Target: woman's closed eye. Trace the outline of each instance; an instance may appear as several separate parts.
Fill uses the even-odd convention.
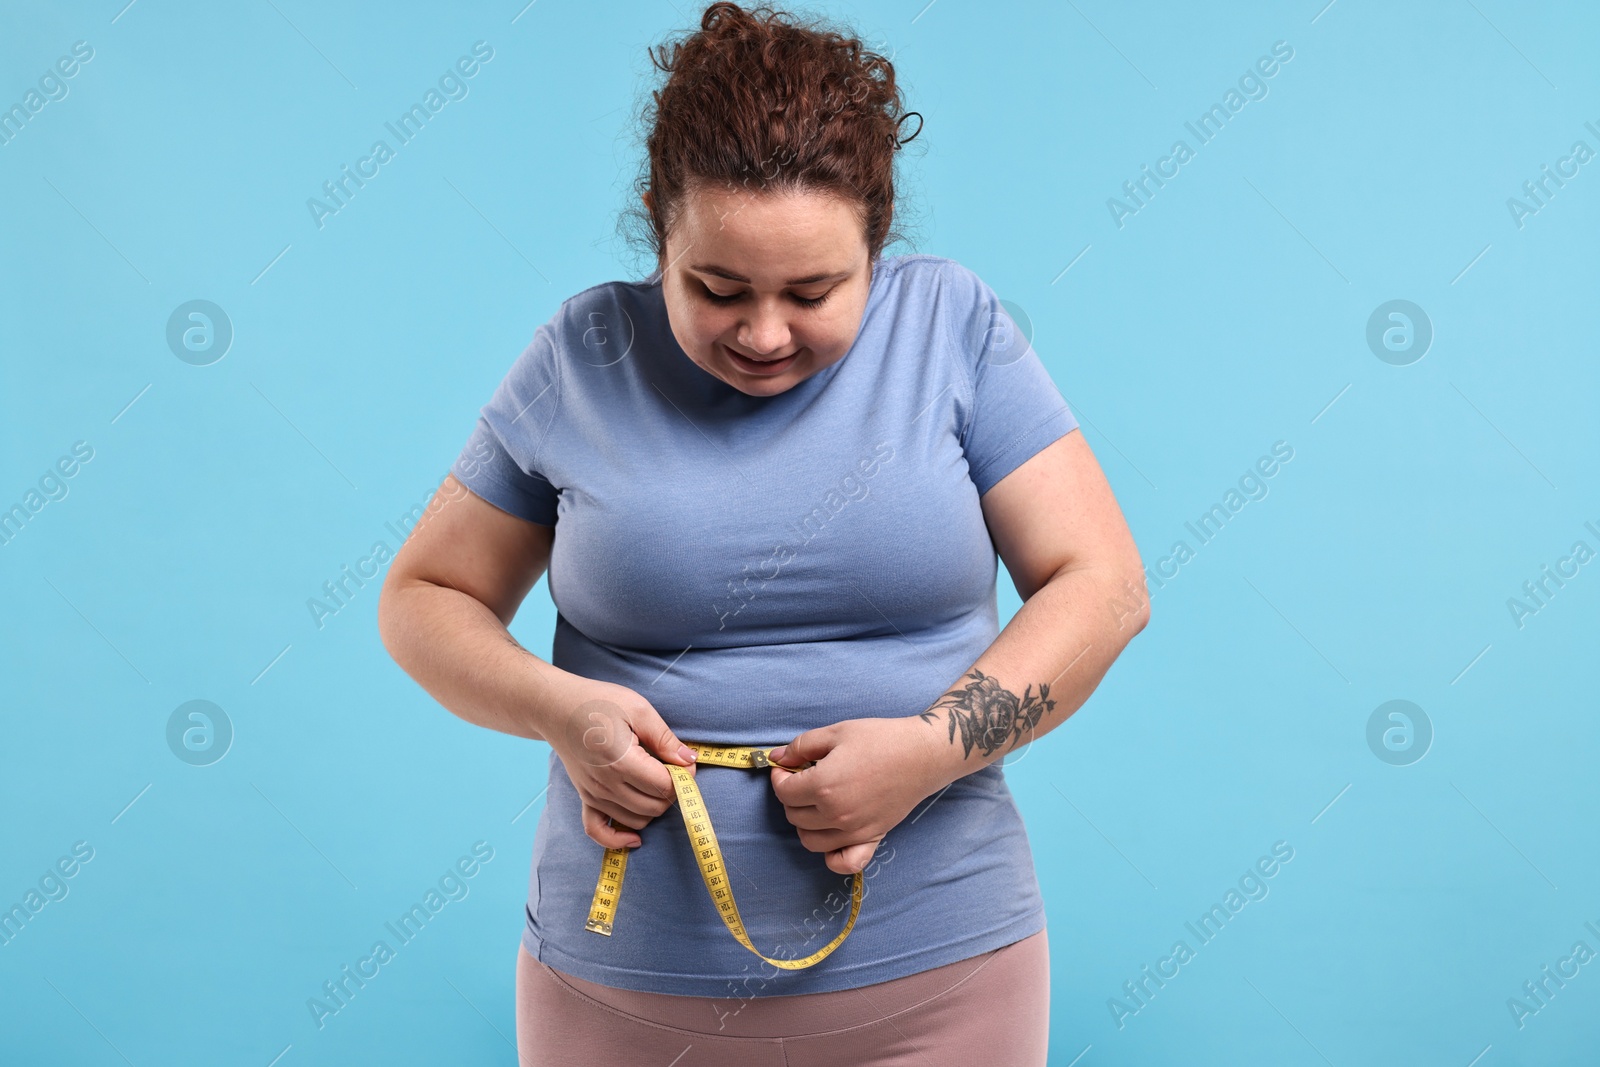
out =
[[[744,297],[744,292],[729,294],[719,294],[702,284],[702,289],[706,298],[716,304],[730,304]],[[805,307],[812,308],[822,305],[828,298],[834,290],[831,289],[814,298],[803,297],[798,294],[791,294],[797,303]]]

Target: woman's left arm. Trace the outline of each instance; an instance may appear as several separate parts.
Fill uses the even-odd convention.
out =
[[[848,874],[866,867],[878,842],[923,799],[1057,727],[1087,700],[1121,652],[1149,620],[1149,604],[1138,550],[1108,483],[1080,430],[1074,430],[1038,452],[979,498],[991,537],[1024,603],[986,651],[934,704],[914,717],[848,720],[804,733],[773,755],[791,762],[814,761],[798,773],[773,767],[774,789],[807,849],[826,853],[829,869]]]

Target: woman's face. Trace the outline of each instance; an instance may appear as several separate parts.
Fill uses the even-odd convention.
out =
[[[703,370],[750,396],[778,395],[843,358],[855,340],[869,294],[871,269],[862,224],[856,212],[841,199],[812,192],[754,194],[740,191],[698,190],[687,193],[667,240],[662,285],[672,331],[683,351]]]

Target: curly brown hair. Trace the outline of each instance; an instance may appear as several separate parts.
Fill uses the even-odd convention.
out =
[[[861,219],[870,259],[875,260],[886,244],[906,237],[890,225],[895,216],[895,166],[898,148],[921,132],[921,115],[905,111],[890,58],[864,47],[860,38],[815,19],[802,20],[763,4],[747,10],[732,2],[715,2],[704,9],[698,30],[649,50],[653,66],[668,75],[642,111],[646,154],[624,222],[658,265],[663,261],[668,231],[678,218],[684,195],[698,187],[742,188],[749,193],[806,191],[838,196],[853,206]],[[911,116],[918,121],[907,137],[901,128]]]

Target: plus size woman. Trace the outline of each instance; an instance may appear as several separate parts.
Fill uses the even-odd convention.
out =
[[[485,727],[550,744],[548,791],[537,828],[516,978],[519,1061],[525,1065],[707,1067],[939,1064],[1043,1065],[1048,1036],[1049,960],[1044,911],[1027,836],[1000,761],[1067,719],[1149,618],[1140,560],[1114,497],[1061,394],[992,291],[971,269],[937,255],[883,255],[892,235],[896,153],[921,118],[903,110],[890,63],[847,34],[768,10],[714,3],[693,32],[653,56],[667,77],[652,99],[640,211],[656,267],[645,281],[600,283],[565,300],[513,363],[479,417],[430,511],[393,562],[380,605],[381,636],[394,659],[453,714]],[[697,785],[751,949],[736,940],[708,887],[669,765]],[[545,570],[558,617],[548,660],[521,648],[506,628]],[[626,849],[625,883],[602,934],[590,920],[602,858]],[[685,743],[770,750],[771,769],[741,770],[697,762]],[[1025,603],[1001,632],[996,614],[997,553]]]

